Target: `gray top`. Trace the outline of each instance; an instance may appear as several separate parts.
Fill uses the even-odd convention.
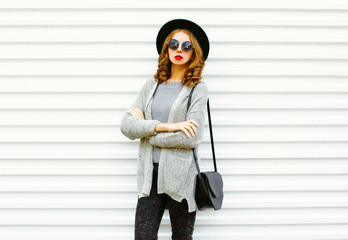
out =
[[[152,155],[154,146],[162,147],[161,152],[158,171],[157,190],[158,194],[165,193],[179,203],[185,198],[188,203],[188,212],[198,211],[198,207],[195,201],[195,186],[197,173],[198,173],[193,155],[192,148],[196,148],[198,164],[201,165],[201,159],[199,153],[199,148],[203,138],[205,115],[209,93],[207,86],[202,80],[196,85],[192,95],[191,105],[187,111],[188,96],[193,88],[184,85],[182,90],[173,104],[169,113],[168,122],[180,122],[189,119],[196,121],[198,125],[196,134],[189,139],[183,131],[169,132],[155,132],[154,128],[160,121],[156,120],[152,120],[151,105],[150,103],[157,84],[155,80],[152,76],[141,88],[139,93],[134,103],[127,109],[122,118],[120,125],[120,132],[130,140],[140,139],[137,160],[137,188],[138,198],[149,197],[151,192],[154,169]],[[144,112],[145,119],[139,118],[133,116],[131,107],[137,107]]]
[[[183,86],[181,82],[165,82],[161,84],[160,84],[157,89],[153,97],[152,106],[151,105],[152,111],[152,118],[153,120],[157,120],[163,123],[167,123],[170,110],[173,103],[179,94]],[[153,153],[153,162],[158,163],[159,161],[161,151],[161,147],[154,146]]]

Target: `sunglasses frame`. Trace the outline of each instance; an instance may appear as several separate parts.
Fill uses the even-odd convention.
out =
[[[189,52],[194,48],[193,43],[189,41],[186,41],[181,44],[181,49],[186,52]],[[179,41],[173,38],[173,39],[170,40],[167,45],[169,46],[167,47],[171,49],[174,50],[178,49],[180,45]],[[184,43],[185,43],[188,42],[191,44],[192,48],[188,50],[186,50],[182,47]],[[174,49],[170,47],[171,40],[172,42],[173,40],[177,42],[177,44],[178,44],[176,48],[174,48]]]

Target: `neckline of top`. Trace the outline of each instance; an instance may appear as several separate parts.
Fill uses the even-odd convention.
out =
[[[177,82],[163,82],[164,86],[178,86],[182,85],[181,81]]]

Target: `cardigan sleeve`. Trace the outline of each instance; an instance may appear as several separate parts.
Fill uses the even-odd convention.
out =
[[[121,121],[120,127],[121,133],[133,141],[137,138],[141,138],[154,135],[158,134],[154,130],[155,126],[161,121],[155,120],[146,120],[135,117],[131,114],[131,107],[137,107],[141,109],[144,113],[146,99],[149,91],[150,91],[152,84],[151,86],[152,78],[144,84],[139,93],[136,100],[132,106],[128,108],[126,112],[125,112]]]
[[[188,110],[187,116],[187,120],[191,119],[198,123],[198,127],[196,127],[197,133],[193,137],[189,131],[191,138],[188,138],[183,131],[180,130],[175,132],[160,132],[154,136],[150,136],[149,143],[154,146],[168,148],[182,148],[189,149],[196,148],[202,141],[204,130],[205,111],[206,109],[208,97],[208,87],[204,84],[198,84],[195,88],[192,95],[191,104]]]

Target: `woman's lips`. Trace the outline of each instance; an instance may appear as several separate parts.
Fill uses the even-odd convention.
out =
[[[174,58],[178,60],[181,60],[183,57],[179,55],[176,55]]]

